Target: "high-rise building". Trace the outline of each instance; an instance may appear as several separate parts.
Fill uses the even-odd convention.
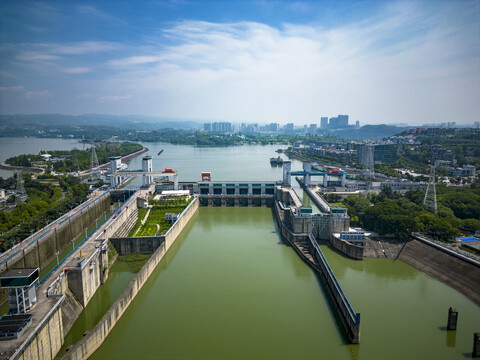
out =
[[[339,120],[335,117],[331,117],[329,120],[329,122],[328,127],[331,128],[335,128],[339,127],[337,125],[337,120]]]
[[[285,132],[293,132],[294,130],[294,124],[292,123],[287,123],[285,126]]]
[[[349,116],[347,115],[338,115],[337,117],[333,117],[329,119],[329,121],[328,128],[333,129],[341,128],[345,128],[348,127],[348,120]]]
[[[271,123],[265,126],[265,131],[268,132],[278,132],[280,127],[281,126],[277,123]]]
[[[338,115],[337,118],[337,127],[339,128],[343,128],[348,127],[348,120],[349,116],[347,115]]]
[[[368,167],[369,155],[370,148],[373,147],[373,159],[374,163],[393,163],[397,161],[397,144],[359,144],[357,147],[357,162],[360,164]]]
[[[204,123],[204,131],[215,132],[233,132],[234,128],[232,123],[224,122],[216,122],[212,123]]]
[[[323,129],[327,129],[328,125],[328,117],[321,117],[320,128]]]
[[[317,132],[317,124],[310,124],[309,131],[307,131],[311,134],[315,135]]]

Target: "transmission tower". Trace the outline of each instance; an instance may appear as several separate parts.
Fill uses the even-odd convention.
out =
[[[436,215],[437,213],[437,199],[436,195],[435,176],[435,170],[434,166],[432,166],[428,184],[423,203],[427,209],[429,211]]]
[[[97,178],[98,176],[99,168],[98,170],[99,164],[95,149],[95,146],[92,146],[91,151],[91,160],[90,164],[91,174],[91,179],[93,180]]]
[[[23,182],[21,175],[21,170],[19,170],[15,173],[17,174],[17,178],[16,197],[21,201],[23,201],[26,197],[27,196],[26,191],[24,187]]]
[[[78,149],[76,148],[73,149],[74,155],[74,168],[76,172],[79,172],[80,170],[79,166],[78,157],[77,152],[78,154]]]

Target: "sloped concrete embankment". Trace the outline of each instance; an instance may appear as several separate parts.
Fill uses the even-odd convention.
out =
[[[164,236],[165,240],[157,249],[135,277],[96,326],[82,338],[79,342],[69,349],[67,353],[62,359],[75,360],[86,359],[94,353],[101,345],[142,287],[170,247],[195,213],[199,206],[198,198],[195,198],[184,211],[177,221]]]
[[[399,259],[437,279],[452,287],[466,296],[480,307],[480,268],[436,248],[416,240],[408,242],[398,256]]]

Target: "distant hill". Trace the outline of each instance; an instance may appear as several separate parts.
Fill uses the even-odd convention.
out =
[[[334,131],[330,131],[331,135],[336,135],[345,138],[355,140],[378,140],[398,134],[405,130],[406,128],[389,125],[382,124],[380,125],[366,125],[359,128],[353,128],[339,129]]]
[[[54,114],[20,114],[16,115],[0,115],[0,127],[8,126],[9,128],[17,126],[22,127],[35,125],[40,126],[57,126],[61,127],[84,126],[103,126],[142,130],[149,130],[166,128],[177,129],[198,129],[202,128],[202,123],[194,121],[171,118],[165,118],[136,115],[120,116],[96,114],[85,114],[76,116],[72,115]]]

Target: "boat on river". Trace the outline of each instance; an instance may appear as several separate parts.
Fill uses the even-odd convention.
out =
[[[158,153],[158,155],[161,155],[162,154],[164,150],[162,148]]]
[[[274,158],[270,158],[270,161],[271,165],[282,165],[284,161],[279,155],[277,158],[273,157]]]

